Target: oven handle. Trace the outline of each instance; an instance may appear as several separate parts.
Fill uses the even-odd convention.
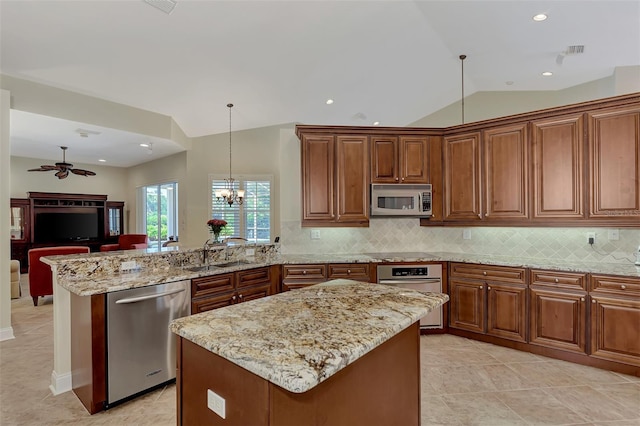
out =
[[[178,293],[186,291],[183,289],[178,289],[160,293],[152,294],[143,296],[127,298],[125,299],[121,299],[115,302],[117,304],[125,304],[134,303],[146,300],[158,298]]]
[[[383,279],[379,280],[379,284],[418,284],[437,283],[441,282],[441,278],[425,278],[421,279],[409,279],[401,280]]]

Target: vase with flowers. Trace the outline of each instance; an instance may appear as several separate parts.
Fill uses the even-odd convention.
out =
[[[224,220],[220,219],[211,219],[206,222],[209,228],[212,235],[212,243],[220,243],[220,233],[228,223]]]

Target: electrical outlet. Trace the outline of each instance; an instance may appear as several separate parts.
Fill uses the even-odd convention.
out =
[[[254,256],[255,254],[255,249],[253,248],[247,248],[245,251],[245,255],[248,256]]]
[[[212,391],[213,390],[207,389],[207,407],[222,418],[225,419],[226,413],[226,402],[224,398]]]
[[[471,230],[469,229],[464,229],[463,232],[463,239],[466,240],[470,240],[471,238]]]
[[[119,268],[123,271],[133,270],[137,269],[137,262],[135,261],[126,261],[121,263],[121,268]]]
[[[596,240],[596,233],[594,232],[588,232],[587,235],[587,243],[590,244],[594,244]]]
[[[617,229],[612,229],[608,230],[608,239],[613,241],[614,240],[619,240],[619,230]]]
[[[320,230],[316,229],[312,229],[314,230],[311,230],[311,239],[320,239]]]

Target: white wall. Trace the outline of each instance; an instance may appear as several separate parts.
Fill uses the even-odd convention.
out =
[[[10,189],[11,183],[10,168],[10,94],[7,90],[0,90],[0,341],[13,338],[13,330],[11,324],[11,312],[10,267],[10,237],[9,233],[10,227]]]

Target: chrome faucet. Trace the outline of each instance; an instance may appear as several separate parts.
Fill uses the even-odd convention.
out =
[[[204,242],[203,247],[203,255],[202,264],[206,266],[208,266],[208,261],[209,257],[208,255],[209,247],[209,243],[210,239],[208,239]]]

